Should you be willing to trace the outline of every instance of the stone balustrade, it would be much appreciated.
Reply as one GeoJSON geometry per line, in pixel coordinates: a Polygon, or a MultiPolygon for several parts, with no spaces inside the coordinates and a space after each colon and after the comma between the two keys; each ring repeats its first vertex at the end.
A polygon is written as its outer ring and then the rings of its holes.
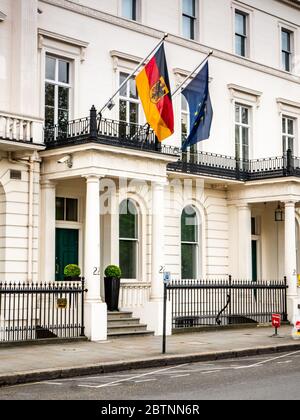
{"type": "Polygon", "coordinates": [[[0,139],[22,142],[38,143],[43,144],[43,120],[29,117],[25,116],[20,116],[0,111],[0,139]]]}
{"type": "Polygon", "coordinates": [[[141,307],[145,305],[145,303],[149,301],[150,297],[151,283],[144,283],[141,282],[137,283],[121,283],[120,298],[120,307],[129,309],[141,307]]]}

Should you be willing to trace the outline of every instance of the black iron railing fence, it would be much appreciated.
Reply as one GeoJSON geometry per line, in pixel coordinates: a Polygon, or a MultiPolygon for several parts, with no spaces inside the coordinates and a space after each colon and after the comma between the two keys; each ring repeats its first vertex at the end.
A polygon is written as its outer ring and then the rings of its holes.
{"type": "Polygon", "coordinates": [[[103,144],[172,155],[178,158],[177,162],[172,163],[168,165],[168,170],[172,172],[178,172],[244,181],[290,176],[300,176],[300,158],[293,156],[291,149],[283,156],[253,160],[244,160],[229,156],[219,154],[203,152],[195,153],[191,152],[182,153],[180,148],[162,145],[158,142],[152,129],[147,125],[142,126],[137,124],[102,118],[93,106],[88,117],[61,123],[52,127],[46,127],[44,135],[46,147],[53,148],[84,143],[92,141],[103,144]]]}
{"type": "Polygon", "coordinates": [[[280,314],[283,321],[287,321],[287,283],[285,278],[283,281],[264,281],[257,282],[233,280],[230,276],[228,280],[203,280],[199,281],[193,280],[174,281],[167,286],[167,295],[172,307],[172,317],[173,329],[178,329],[207,326],[219,326],[255,323],[259,324],[271,322],[272,314],[280,314]]]}
{"type": "Polygon", "coordinates": [[[48,338],[72,338],[83,337],[85,328],[84,323],[84,297],[85,289],[84,280],[74,282],[40,283],[31,284],[23,283],[0,283],[0,342],[30,341],[48,338]]]}

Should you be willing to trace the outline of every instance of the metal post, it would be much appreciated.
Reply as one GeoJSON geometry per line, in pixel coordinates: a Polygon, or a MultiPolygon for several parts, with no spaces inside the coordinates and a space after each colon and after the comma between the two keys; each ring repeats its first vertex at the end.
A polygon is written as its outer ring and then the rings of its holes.
{"type": "Polygon", "coordinates": [[[81,332],[80,336],[83,337],[85,336],[85,330],[84,321],[85,323],[84,314],[84,302],[85,284],[85,279],[83,276],[82,280],[82,284],[81,299],[81,332]]]}
{"type": "Polygon", "coordinates": [[[166,327],[167,303],[167,285],[168,284],[164,283],[164,290],[163,309],[163,342],[162,353],[165,354],[166,354],[166,327]]]}
{"type": "Polygon", "coordinates": [[[97,112],[95,106],[93,105],[90,111],[90,138],[93,139],[97,139],[97,131],[98,133],[97,124],[97,112]]]}
{"type": "Polygon", "coordinates": [[[288,289],[287,282],[287,277],[284,277],[285,290],[284,291],[284,308],[283,317],[283,321],[286,322],[288,321],[287,308],[287,287],[288,289]]]}

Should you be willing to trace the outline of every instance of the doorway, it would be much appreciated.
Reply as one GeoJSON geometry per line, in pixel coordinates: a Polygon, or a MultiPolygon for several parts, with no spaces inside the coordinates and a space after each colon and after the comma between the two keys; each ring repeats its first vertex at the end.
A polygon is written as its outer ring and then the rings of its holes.
{"type": "Polygon", "coordinates": [[[64,280],[64,270],[65,266],[70,264],[74,264],[78,265],[79,261],[79,254],[78,250],[79,242],[79,230],[67,229],[62,229],[56,228],[56,267],[55,271],[56,275],[56,281],[60,281],[64,280]]]}

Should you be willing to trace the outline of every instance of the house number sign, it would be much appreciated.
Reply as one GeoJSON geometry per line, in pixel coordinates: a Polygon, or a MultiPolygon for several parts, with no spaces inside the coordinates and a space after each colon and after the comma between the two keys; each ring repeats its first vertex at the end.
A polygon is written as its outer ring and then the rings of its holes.
{"type": "Polygon", "coordinates": [[[61,298],[57,299],[57,305],[58,309],[66,309],[68,304],[68,303],[67,299],[66,299],[61,298]]]}

